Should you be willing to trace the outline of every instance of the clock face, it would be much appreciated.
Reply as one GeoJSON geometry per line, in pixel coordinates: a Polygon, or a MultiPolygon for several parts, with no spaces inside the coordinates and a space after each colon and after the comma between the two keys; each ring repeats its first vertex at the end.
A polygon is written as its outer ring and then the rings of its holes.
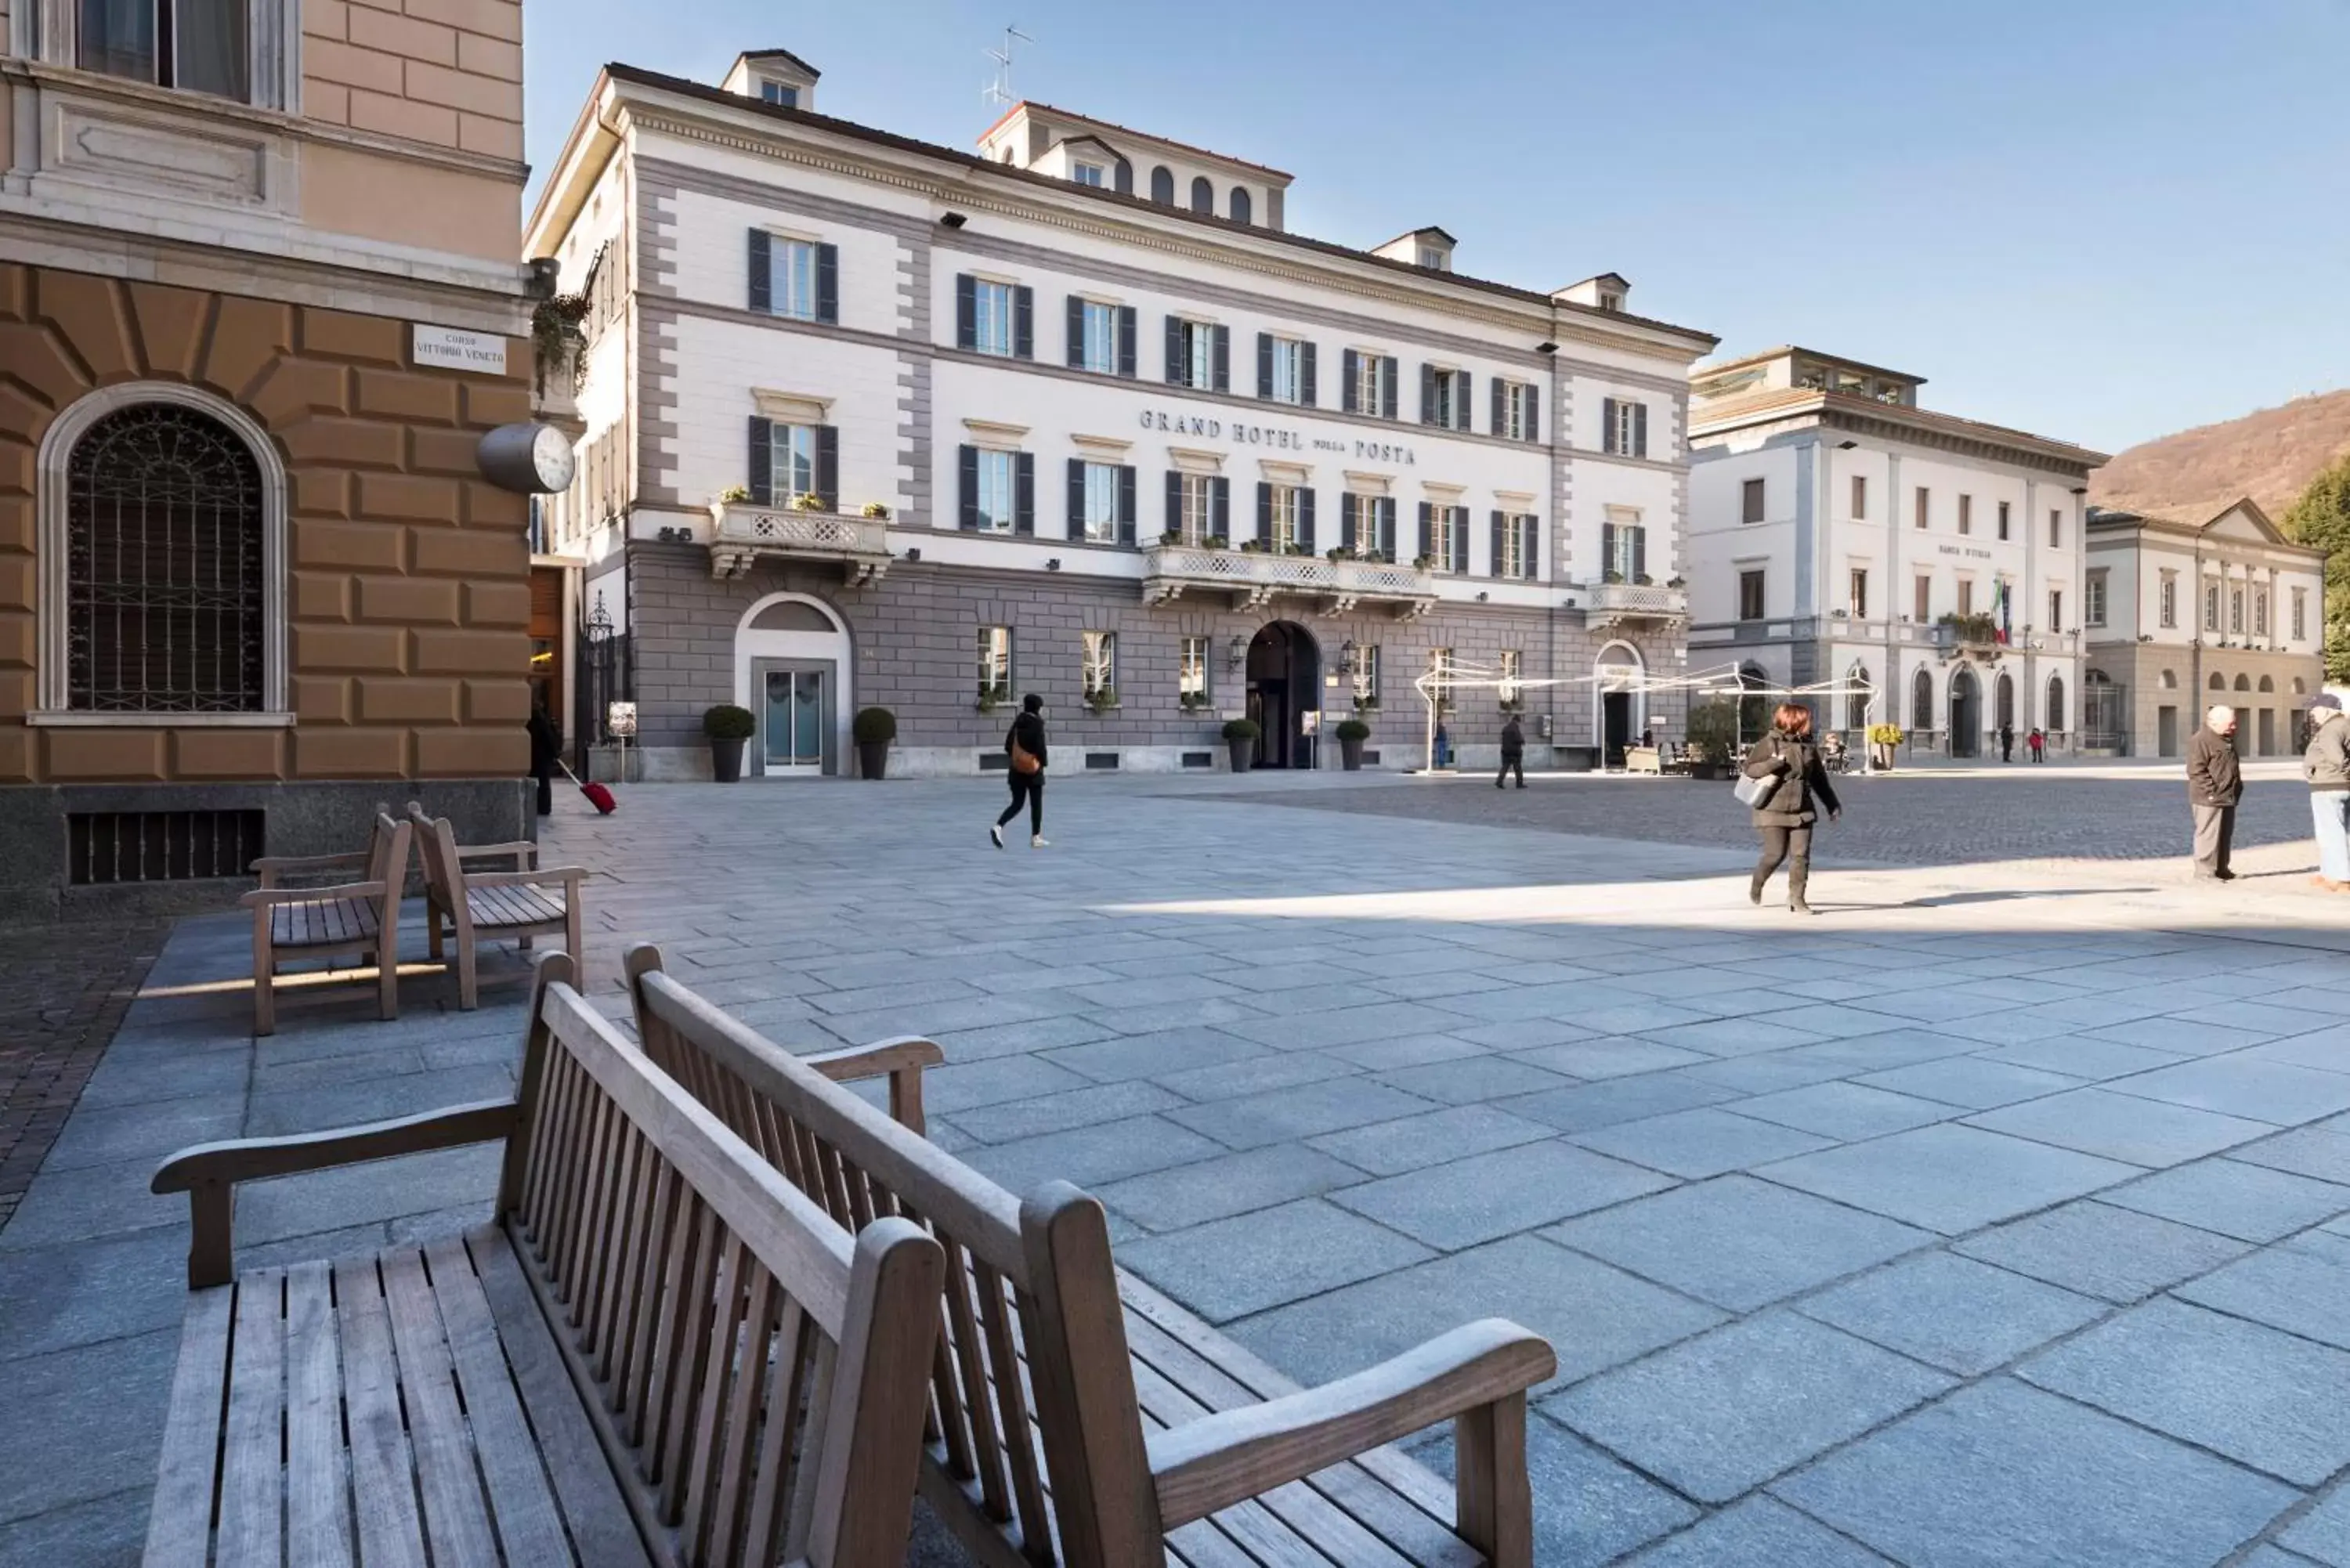
{"type": "Polygon", "coordinates": [[[542,493],[554,493],[568,490],[576,472],[576,459],[570,441],[562,431],[551,425],[540,425],[535,433],[531,449],[532,464],[542,493]]]}

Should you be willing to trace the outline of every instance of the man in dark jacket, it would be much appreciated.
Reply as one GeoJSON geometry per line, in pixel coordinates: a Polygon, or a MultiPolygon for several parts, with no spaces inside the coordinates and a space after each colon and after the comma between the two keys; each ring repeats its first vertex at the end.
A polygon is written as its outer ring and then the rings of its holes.
{"type": "Polygon", "coordinates": [[[1048,752],[1042,713],[1043,699],[1034,692],[1024,695],[1022,712],[1014,719],[1005,739],[1011,802],[990,830],[990,837],[997,848],[1003,848],[1003,830],[1026,805],[1031,815],[1033,849],[1050,846],[1042,834],[1043,793],[1048,752]]]}
{"type": "Polygon", "coordinates": [[[1518,789],[1525,788],[1523,763],[1524,744],[1523,730],[1518,717],[1514,713],[1509,716],[1501,732],[1501,768],[1495,781],[1495,788],[1502,788],[1505,780],[1514,769],[1518,789]]]}
{"type": "Polygon", "coordinates": [[[2229,865],[2235,815],[2242,789],[2240,763],[2232,740],[2238,722],[2232,708],[2217,704],[2207,711],[2206,723],[2189,742],[2185,761],[2193,826],[2194,876],[2197,879],[2230,880],[2235,877],[2229,865]]]}
{"type": "Polygon", "coordinates": [[[536,809],[538,815],[546,816],[552,813],[551,773],[561,750],[561,738],[544,703],[536,703],[527,724],[531,751],[531,771],[536,785],[536,809]]]}
{"type": "Polygon", "coordinates": [[[2310,731],[2304,752],[2303,774],[2310,788],[2319,868],[2315,881],[2330,892],[2350,892],[2350,717],[2345,717],[2340,700],[2330,692],[2320,692],[2312,698],[2308,716],[2310,731]]]}

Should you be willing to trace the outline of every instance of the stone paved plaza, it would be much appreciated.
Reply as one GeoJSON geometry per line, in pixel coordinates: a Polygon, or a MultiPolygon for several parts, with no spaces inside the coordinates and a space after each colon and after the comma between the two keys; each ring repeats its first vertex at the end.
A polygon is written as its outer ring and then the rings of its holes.
{"type": "MultiPolygon", "coordinates": [[[[2309,850],[2284,828],[2303,792],[2278,770],[2257,771],[2250,817],[2280,825],[2230,888],[2191,888],[2180,861],[2112,857],[2117,842],[2174,846],[2185,811],[2173,775],[2050,768],[2033,777],[1856,781],[1846,836],[1824,835],[1814,921],[1745,903],[1743,839],[1725,786],[1580,778],[1497,797],[1484,784],[1332,777],[1055,781],[1046,852],[988,847],[996,783],[632,787],[608,820],[563,798],[549,859],[590,865],[590,966],[598,1001],[616,1010],[621,946],[655,940],[680,977],[798,1050],[920,1032],[947,1051],[927,1090],[936,1138],[1015,1189],[1066,1177],[1108,1204],[1122,1262],[1302,1380],[1338,1375],[1471,1316],[1510,1315],[1553,1340],[1561,1374],[1538,1393],[1531,1445],[1544,1565],[2349,1564],[2350,1159],[2350,904],[2308,888],[2309,850]],[[1937,811],[2017,825],[2016,855],[1860,856],[1872,844],[1937,842],[1937,811]]],[[[321,1127],[508,1092],[520,1039],[518,964],[467,1015],[437,972],[408,979],[400,1021],[375,1023],[365,987],[297,991],[274,1039],[250,1039],[244,926],[232,916],[182,923],[0,1244],[0,1564],[135,1561],[176,1337],[185,1211],[143,1190],[160,1156],[202,1138],[321,1127]]],[[[495,1154],[479,1149],[250,1189],[237,1212],[243,1260],[354,1250],[485,1216],[495,1154]]]]}

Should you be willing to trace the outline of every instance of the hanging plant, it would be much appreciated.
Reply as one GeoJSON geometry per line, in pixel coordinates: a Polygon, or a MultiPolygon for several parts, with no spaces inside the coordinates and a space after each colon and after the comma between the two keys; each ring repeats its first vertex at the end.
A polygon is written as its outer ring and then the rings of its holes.
{"type": "Polygon", "coordinates": [[[592,302],[585,293],[556,296],[537,302],[532,317],[536,394],[544,396],[551,372],[557,372],[575,386],[579,379],[588,340],[581,325],[591,311],[592,302]]]}

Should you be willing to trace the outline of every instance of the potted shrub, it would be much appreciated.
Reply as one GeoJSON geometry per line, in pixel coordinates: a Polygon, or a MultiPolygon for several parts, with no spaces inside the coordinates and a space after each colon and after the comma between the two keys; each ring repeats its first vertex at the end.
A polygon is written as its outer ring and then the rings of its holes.
{"type": "Polygon", "coordinates": [[[1726,700],[1714,700],[1691,706],[1687,723],[1688,746],[1691,756],[1691,776],[1715,780],[1723,777],[1731,764],[1738,736],[1738,711],[1736,703],[1726,700]]]}
{"type": "Polygon", "coordinates": [[[1895,751],[1905,740],[1905,732],[1898,724],[1880,722],[1868,726],[1865,737],[1871,749],[1875,767],[1889,771],[1895,764],[1895,751]]]}
{"type": "Polygon", "coordinates": [[[1101,716],[1116,709],[1119,705],[1115,687],[1105,686],[1097,688],[1086,693],[1085,700],[1087,708],[1097,716],[1101,716]]]}
{"type": "Polygon", "coordinates": [[[893,712],[886,708],[873,706],[858,710],[852,722],[852,735],[857,747],[860,776],[868,780],[881,780],[885,775],[889,745],[896,737],[897,728],[893,712]]]}
{"type": "Polygon", "coordinates": [[[714,498],[719,504],[748,504],[754,498],[751,490],[745,485],[737,483],[722,490],[714,498]]]}
{"type": "Polygon", "coordinates": [[[889,509],[885,504],[879,502],[868,502],[861,508],[861,515],[867,519],[887,521],[890,516],[889,509]]]}
{"type": "Polygon", "coordinates": [[[732,704],[720,704],[705,710],[702,726],[711,743],[714,782],[730,783],[740,780],[745,743],[755,732],[755,717],[749,709],[732,704]]]}
{"type": "Polygon", "coordinates": [[[1360,771],[1364,744],[1370,733],[1370,726],[1360,718],[1348,717],[1336,725],[1336,732],[1340,743],[1343,771],[1360,771]]]}
{"type": "Polygon", "coordinates": [[[1250,771],[1253,764],[1254,745],[1261,733],[1260,726],[1253,721],[1243,717],[1226,721],[1221,732],[1228,746],[1232,772],[1237,774],[1250,771]]]}

